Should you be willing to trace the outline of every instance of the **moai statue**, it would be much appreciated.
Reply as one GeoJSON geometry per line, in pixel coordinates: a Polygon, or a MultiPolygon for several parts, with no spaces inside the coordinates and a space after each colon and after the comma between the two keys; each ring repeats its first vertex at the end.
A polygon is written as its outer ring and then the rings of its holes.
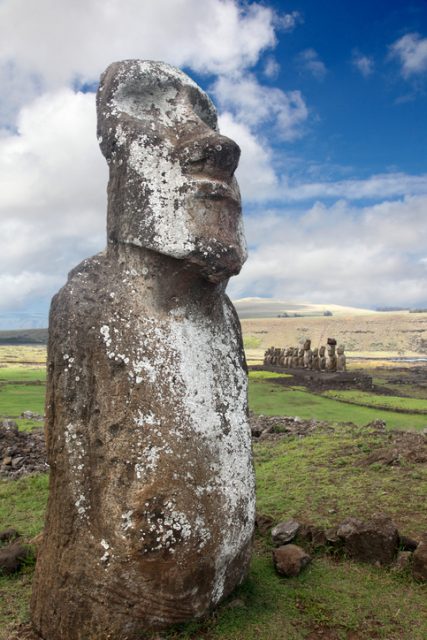
{"type": "Polygon", "coordinates": [[[279,362],[280,366],[283,367],[284,367],[285,354],[286,350],[287,349],[283,348],[282,347],[279,362]]]}
{"type": "Polygon", "coordinates": [[[330,372],[335,372],[337,369],[337,357],[335,352],[336,348],[336,340],[332,338],[328,338],[327,343],[327,351],[326,366],[326,370],[330,372]]]}
{"type": "Polygon", "coordinates": [[[341,345],[337,347],[337,363],[336,370],[340,372],[345,372],[346,370],[346,359],[345,352],[344,354],[345,349],[344,345],[341,345]]]}
{"type": "Polygon", "coordinates": [[[291,367],[294,368],[298,368],[299,364],[299,349],[297,348],[293,348],[292,350],[291,367]]]}
{"type": "Polygon", "coordinates": [[[315,371],[319,371],[320,367],[319,354],[319,350],[320,349],[317,348],[313,349],[312,356],[311,369],[315,371]]]}
{"type": "Polygon", "coordinates": [[[304,368],[304,348],[299,348],[298,351],[298,367],[300,368],[304,368]]]}
{"type": "Polygon", "coordinates": [[[275,366],[279,366],[280,361],[281,349],[279,348],[275,348],[274,355],[274,364],[275,366]]]}
{"type": "Polygon", "coordinates": [[[325,371],[326,367],[326,361],[325,350],[325,346],[321,346],[319,349],[319,370],[321,371],[325,371]]]}
{"type": "Polygon", "coordinates": [[[312,367],[312,359],[313,353],[311,349],[311,340],[307,339],[304,344],[304,357],[303,355],[304,368],[309,369],[313,368],[312,367]]]}
{"type": "Polygon", "coordinates": [[[285,351],[284,364],[285,368],[290,368],[291,366],[291,357],[292,349],[288,347],[285,351]]]}
{"type": "Polygon", "coordinates": [[[272,347],[271,347],[267,349],[264,354],[264,365],[266,365],[270,364],[271,359],[271,355],[272,347]]]}
{"type": "Polygon", "coordinates": [[[112,64],[102,76],[97,98],[99,143],[109,165],[107,249],[72,270],[67,283],[52,301],[49,335],[47,399],[47,451],[51,470],[49,503],[42,545],[37,559],[31,607],[32,624],[43,640],[137,640],[142,633],[204,615],[242,582],[248,570],[254,526],[255,500],[250,428],[248,424],[246,368],[238,318],[224,290],[230,276],[238,273],[246,257],[238,186],[234,176],[239,156],[239,146],[219,133],[215,108],[203,91],[184,73],[164,63],[129,60],[112,64]]]}

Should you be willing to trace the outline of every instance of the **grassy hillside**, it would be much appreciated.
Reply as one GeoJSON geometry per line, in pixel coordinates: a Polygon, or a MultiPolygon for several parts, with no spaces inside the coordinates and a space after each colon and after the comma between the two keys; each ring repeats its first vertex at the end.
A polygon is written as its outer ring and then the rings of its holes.
{"type": "Polygon", "coordinates": [[[16,330],[0,331],[0,345],[35,345],[39,344],[43,345],[47,344],[47,337],[48,333],[47,329],[22,329],[16,330]]]}

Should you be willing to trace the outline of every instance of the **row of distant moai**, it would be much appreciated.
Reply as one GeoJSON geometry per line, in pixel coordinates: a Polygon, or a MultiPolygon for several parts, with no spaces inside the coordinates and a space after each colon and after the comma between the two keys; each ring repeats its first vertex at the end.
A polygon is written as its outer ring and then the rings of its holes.
{"type": "Polygon", "coordinates": [[[302,368],[315,371],[346,372],[346,357],[344,351],[345,347],[341,345],[337,347],[337,341],[333,338],[328,338],[326,347],[322,346],[318,348],[311,349],[311,340],[307,339],[302,347],[293,347],[277,348],[273,346],[266,350],[264,357],[264,364],[289,368],[302,368]]]}

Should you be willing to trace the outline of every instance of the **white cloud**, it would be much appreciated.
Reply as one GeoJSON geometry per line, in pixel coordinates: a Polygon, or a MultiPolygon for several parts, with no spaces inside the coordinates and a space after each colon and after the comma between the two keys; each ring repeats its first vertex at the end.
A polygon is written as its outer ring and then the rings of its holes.
{"type": "Polygon", "coordinates": [[[272,167],[272,160],[271,153],[267,145],[263,146],[261,141],[253,134],[247,126],[236,121],[232,114],[226,112],[219,117],[219,123],[220,131],[237,142],[241,149],[241,157],[236,174],[238,179],[242,195],[245,200],[256,201],[264,200],[270,195],[272,191],[276,191],[278,183],[278,179],[272,167]]]}
{"type": "MultiPolygon", "coordinates": [[[[280,188],[280,195],[284,200],[295,201],[301,201],[322,198],[334,199],[343,198],[350,200],[358,200],[369,199],[376,200],[401,196],[408,194],[427,194],[427,174],[419,175],[410,175],[403,173],[390,172],[374,175],[366,179],[351,179],[332,182],[311,182],[294,183],[284,180],[280,188]]],[[[279,193],[275,193],[272,197],[277,198],[279,193]]]]}
{"type": "Polygon", "coordinates": [[[68,270],[83,258],[101,249],[105,244],[105,224],[107,168],[98,146],[95,134],[95,107],[94,94],[75,93],[69,89],[62,89],[42,96],[21,111],[17,122],[18,132],[0,136],[0,236],[2,240],[2,249],[0,253],[0,271],[5,279],[2,291],[2,304],[15,302],[19,306],[23,297],[23,290],[29,299],[44,288],[49,292],[64,280],[68,270]]]}
{"type": "Polygon", "coordinates": [[[275,79],[278,75],[280,71],[280,66],[276,59],[274,57],[270,56],[266,59],[266,61],[264,67],[264,74],[267,78],[271,79],[275,79]]]}
{"type": "Polygon", "coordinates": [[[427,71],[427,38],[423,38],[417,33],[408,33],[399,39],[390,46],[390,50],[391,56],[397,58],[401,65],[401,71],[404,78],[420,74],[427,71]]]}
{"type": "Polygon", "coordinates": [[[324,63],[320,59],[318,53],[314,49],[310,48],[299,53],[297,57],[297,62],[300,68],[312,74],[319,81],[323,80],[327,73],[327,69],[324,63]]]}
{"type": "Polygon", "coordinates": [[[256,127],[262,125],[272,125],[283,140],[290,141],[296,139],[302,134],[301,127],[308,116],[308,110],[300,91],[283,91],[277,88],[260,85],[254,76],[249,74],[238,78],[219,77],[213,87],[213,92],[220,106],[224,110],[232,111],[237,121],[251,127],[256,127]]]}
{"type": "Polygon", "coordinates": [[[293,31],[298,24],[302,24],[304,21],[303,17],[300,12],[295,10],[290,13],[285,14],[276,17],[276,23],[278,27],[285,31],[289,32],[293,31]]]}
{"type": "Polygon", "coordinates": [[[97,81],[100,73],[113,60],[129,58],[159,59],[181,66],[188,66],[197,71],[219,74],[233,73],[249,67],[257,62],[260,52],[275,45],[274,10],[256,3],[248,4],[230,0],[181,0],[175,3],[168,0],[110,0],[104,3],[97,0],[40,0],[30,3],[26,0],[3,0],[0,4],[0,64],[13,63],[20,72],[37,74],[42,84],[49,88],[67,85],[77,78],[83,81],[97,81]]]}
{"type": "Polygon", "coordinates": [[[386,201],[371,207],[355,208],[342,201],[328,207],[318,202],[296,219],[296,211],[267,211],[262,217],[252,216],[246,222],[247,237],[252,248],[248,261],[238,279],[233,279],[230,285],[230,294],[236,298],[246,295],[271,295],[277,298],[325,303],[329,302],[364,306],[387,305],[416,305],[426,303],[425,266],[422,262],[427,244],[427,226],[425,214],[427,207],[427,196],[415,196],[392,202],[386,201]]]}
{"type": "Polygon", "coordinates": [[[352,63],[355,68],[360,72],[362,76],[366,78],[370,76],[374,71],[374,59],[370,56],[365,55],[361,53],[357,50],[353,50],[352,63]]]}

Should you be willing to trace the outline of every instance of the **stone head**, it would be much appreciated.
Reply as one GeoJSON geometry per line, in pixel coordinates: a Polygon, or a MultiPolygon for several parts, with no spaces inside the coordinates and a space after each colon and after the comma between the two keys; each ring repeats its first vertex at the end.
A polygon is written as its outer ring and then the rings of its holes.
{"type": "Polygon", "coordinates": [[[139,60],[127,60],[111,64],[102,76],[97,96],[98,125],[97,130],[100,146],[110,168],[108,215],[108,242],[132,244],[197,265],[204,277],[218,283],[239,272],[246,258],[241,212],[240,193],[234,174],[241,152],[236,143],[219,133],[215,108],[206,94],[183,72],[165,63],[139,60]]]}
{"type": "Polygon", "coordinates": [[[339,345],[337,348],[337,354],[339,355],[343,355],[345,350],[345,346],[343,345],[339,345]]]}
{"type": "Polygon", "coordinates": [[[319,349],[319,355],[320,357],[324,357],[325,353],[325,346],[321,346],[319,349]]]}
{"type": "Polygon", "coordinates": [[[309,339],[305,340],[304,345],[304,350],[310,350],[311,348],[311,341],[312,340],[309,339]]]}

